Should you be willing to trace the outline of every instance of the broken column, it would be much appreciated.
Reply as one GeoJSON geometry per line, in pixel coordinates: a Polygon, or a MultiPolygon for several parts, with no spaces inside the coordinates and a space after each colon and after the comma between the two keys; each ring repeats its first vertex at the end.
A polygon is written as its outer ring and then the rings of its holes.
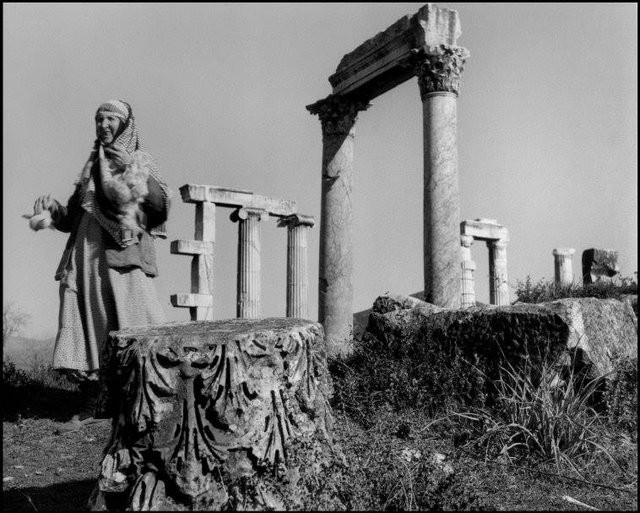
{"type": "Polygon", "coordinates": [[[558,248],[553,249],[554,263],[554,269],[555,283],[558,285],[570,285],[573,283],[572,256],[575,252],[575,249],[571,248],[558,248]]]}
{"type": "Polygon", "coordinates": [[[474,238],[469,235],[460,235],[461,246],[462,290],[461,303],[461,307],[465,308],[466,307],[476,306],[475,292],[474,273],[476,266],[475,262],[471,259],[471,246],[473,243],[474,238]]]}
{"type": "Polygon", "coordinates": [[[460,244],[458,227],[460,215],[456,133],[457,121],[457,99],[462,69],[469,52],[461,47],[442,44],[437,46],[421,48],[416,54],[416,70],[423,107],[424,147],[424,285],[425,301],[442,307],[455,308],[460,306],[461,288],[460,244]]]}
{"type": "Polygon", "coordinates": [[[582,255],[582,264],[583,284],[585,285],[594,283],[600,281],[612,281],[613,277],[619,274],[618,259],[618,252],[610,249],[601,249],[591,248],[584,251],[582,255]]]}
{"type": "MultiPolygon", "coordinates": [[[[332,415],[328,399],[330,392],[322,327],[317,323],[291,318],[268,318],[174,323],[150,327],[129,328],[111,333],[106,345],[102,378],[101,416],[113,418],[111,437],[105,448],[97,486],[89,502],[90,510],[141,511],[308,510],[314,506],[298,472],[317,464],[318,489],[326,485],[324,478],[343,456],[331,440],[332,415]]],[[[336,496],[332,509],[345,509],[336,496]]]]}
{"type": "Polygon", "coordinates": [[[510,305],[509,294],[507,268],[507,255],[506,251],[507,243],[505,240],[497,240],[495,241],[488,241],[487,244],[489,251],[489,268],[490,290],[490,303],[496,305],[510,305]]]}
{"type": "Polygon", "coordinates": [[[319,116],[322,127],[323,141],[319,273],[318,320],[323,324],[328,348],[331,353],[344,355],[351,352],[353,316],[353,286],[352,282],[353,266],[353,212],[352,198],[353,180],[353,143],[355,132],[354,127],[358,112],[368,107],[367,102],[355,101],[339,96],[331,95],[325,99],[307,107],[310,112],[319,116]]]}
{"type": "Polygon", "coordinates": [[[239,222],[238,235],[238,260],[237,283],[237,304],[236,315],[240,318],[257,318],[261,316],[261,306],[260,302],[261,290],[261,274],[260,255],[261,251],[260,238],[260,227],[259,223],[264,214],[264,210],[251,208],[240,208],[232,213],[231,220],[239,222]]]}
{"type": "Polygon", "coordinates": [[[286,304],[286,317],[308,318],[308,310],[307,306],[308,296],[307,251],[307,242],[309,229],[315,224],[313,217],[299,214],[295,214],[279,220],[279,226],[287,226],[287,281],[286,304]]]}

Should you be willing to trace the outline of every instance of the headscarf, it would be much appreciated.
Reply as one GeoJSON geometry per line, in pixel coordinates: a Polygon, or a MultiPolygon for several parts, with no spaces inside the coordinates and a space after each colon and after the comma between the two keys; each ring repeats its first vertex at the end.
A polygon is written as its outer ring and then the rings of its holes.
{"type": "MultiPolygon", "coordinates": [[[[158,183],[163,193],[163,199],[167,208],[170,192],[168,187],[159,175],[157,165],[151,155],[145,151],[140,141],[134,116],[130,105],[122,100],[111,100],[102,104],[96,112],[96,116],[101,112],[107,112],[121,119],[121,124],[113,144],[120,144],[132,157],[136,153],[138,160],[158,183]]],[[[79,181],[82,188],[82,208],[94,216],[99,223],[121,247],[126,247],[128,244],[123,236],[121,225],[115,220],[111,219],[103,213],[95,197],[96,188],[92,170],[97,163],[100,140],[96,139],[93,149],[84,168],[79,181]]],[[[166,238],[166,230],[164,223],[148,231],[152,235],[166,238]]]]}

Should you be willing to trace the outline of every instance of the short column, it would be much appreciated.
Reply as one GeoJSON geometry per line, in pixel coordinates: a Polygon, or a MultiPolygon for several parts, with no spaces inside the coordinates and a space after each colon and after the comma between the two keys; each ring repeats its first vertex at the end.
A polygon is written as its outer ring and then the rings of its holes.
{"type": "Polygon", "coordinates": [[[278,224],[287,227],[287,278],[286,301],[286,316],[304,319],[308,317],[308,304],[307,242],[309,229],[315,224],[315,220],[310,216],[295,214],[281,219],[278,224]]]}
{"type": "Polygon", "coordinates": [[[358,112],[370,106],[365,102],[352,100],[339,96],[332,95],[307,107],[311,114],[317,114],[321,120],[323,139],[319,271],[318,319],[323,325],[329,353],[346,356],[352,352],[353,306],[353,239],[352,205],[353,189],[353,153],[354,127],[358,112]]]}
{"type": "Polygon", "coordinates": [[[471,246],[474,240],[473,236],[467,235],[461,235],[460,239],[461,245],[461,251],[462,287],[461,306],[464,308],[474,306],[476,306],[475,292],[474,273],[476,266],[475,262],[471,259],[471,246]]]}
{"type": "Polygon", "coordinates": [[[506,252],[507,242],[503,240],[496,240],[494,241],[488,241],[487,245],[489,249],[489,268],[490,290],[490,303],[496,305],[510,305],[509,294],[507,268],[507,254],[506,252]]]}
{"type": "Polygon", "coordinates": [[[249,208],[240,208],[232,214],[231,219],[239,223],[238,234],[237,302],[236,314],[238,318],[259,318],[261,314],[261,305],[260,301],[261,291],[261,274],[260,255],[261,251],[260,236],[260,227],[259,223],[265,214],[264,210],[249,208]]]}
{"type": "Polygon", "coordinates": [[[570,285],[573,283],[572,256],[575,252],[575,249],[571,248],[558,248],[553,249],[555,282],[558,285],[570,285]]]}
{"type": "Polygon", "coordinates": [[[457,120],[457,99],[462,68],[470,53],[465,48],[446,45],[427,47],[416,53],[416,71],[423,107],[424,145],[424,283],[425,301],[446,308],[458,308],[461,301],[461,279],[459,227],[460,211],[456,140],[457,120]]]}

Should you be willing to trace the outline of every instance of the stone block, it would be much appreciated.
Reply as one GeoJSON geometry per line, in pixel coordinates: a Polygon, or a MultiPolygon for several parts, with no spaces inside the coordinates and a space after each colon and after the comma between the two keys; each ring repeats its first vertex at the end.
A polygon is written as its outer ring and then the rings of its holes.
{"type": "Polygon", "coordinates": [[[460,223],[460,234],[472,236],[474,239],[488,241],[496,240],[509,241],[508,230],[494,219],[480,218],[472,220],[465,220],[460,223]]]}
{"type": "Polygon", "coordinates": [[[334,94],[345,95],[349,94],[368,101],[415,76],[412,64],[413,50],[442,45],[454,45],[461,33],[460,24],[457,11],[438,7],[433,4],[425,4],[418,12],[411,16],[405,16],[343,57],[335,72],[329,79],[334,94]]]}
{"type": "Polygon", "coordinates": [[[332,416],[328,402],[331,384],[327,371],[322,325],[293,318],[268,318],[174,323],[151,327],[130,328],[111,333],[105,348],[100,407],[103,416],[114,417],[111,438],[105,449],[98,484],[88,504],[92,510],[162,510],[289,509],[305,495],[291,478],[300,467],[316,464],[314,453],[328,464],[343,462],[343,456],[333,444],[331,434],[332,416]],[[291,446],[314,448],[306,452],[292,451],[291,446]],[[284,478],[288,486],[278,486],[284,478]]]}
{"type": "Polygon", "coordinates": [[[619,274],[618,259],[618,255],[617,251],[609,249],[600,249],[592,248],[585,250],[582,254],[582,266],[583,282],[585,285],[594,283],[598,281],[609,281],[615,276],[619,274]]]}

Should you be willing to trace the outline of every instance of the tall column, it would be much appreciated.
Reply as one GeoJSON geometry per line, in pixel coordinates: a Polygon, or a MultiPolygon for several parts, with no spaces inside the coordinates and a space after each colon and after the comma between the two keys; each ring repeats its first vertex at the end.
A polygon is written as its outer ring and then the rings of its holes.
{"type": "Polygon", "coordinates": [[[238,233],[238,259],[237,282],[237,305],[236,314],[238,318],[259,318],[261,314],[260,298],[261,294],[260,259],[261,248],[260,241],[260,227],[259,223],[264,214],[264,210],[249,208],[240,208],[232,214],[231,219],[239,222],[238,233]]]}
{"type": "Polygon", "coordinates": [[[460,235],[461,249],[461,258],[462,280],[461,284],[462,288],[461,305],[464,308],[474,306],[476,306],[474,276],[474,272],[476,268],[476,264],[471,257],[471,249],[470,249],[474,239],[472,235],[460,235]]]}
{"type": "Polygon", "coordinates": [[[424,279],[425,301],[447,308],[456,308],[460,306],[461,290],[461,278],[459,226],[460,215],[456,133],[457,123],[457,99],[461,74],[465,60],[470,55],[467,49],[458,46],[440,45],[416,52],[416,70],[423,107],[424,155],[424,279]]]}
{"type": "Polygon", "coordinates": [[[323,324],[329,354],[349,355],[352,350],[353,307],[353,287],[352,283],[353,265],[352,216],[353,154],[354,127],[358,112],[369,107],[366,102],[331,95],[325,99],[307,107],[310,112],[319,116],[322,126],[323,141],[319,273],[318,320],[323,324]]]}
{"type": "Polygon", "coordinates": [[[304,319],[308,316],[307,306],[308,296],[307,251],[308,230],[315,224],[313,217],[296,214],[279,220],[279,226],[287,226],[287,279],[286,302],[286,316],[304,319]]]}
{"type": "Polygon", "coordinates": [[[490,303],[496,305],[510,305],[509,294],[507,268],[507,254],[506,252],[507,242],[503,240],[495,240],[493,241],[488,241],[487,245],[489,249],[489,268],[490,290],[490,303]]]}
{"type": "Polygon", "coordinates": [[[571,248],[558,248],[553,249],[554,261],[554,265],[555,283],[559,285],[569,285],[573,283],[572,256],[575,252],[575,249],[571,248]]]}

